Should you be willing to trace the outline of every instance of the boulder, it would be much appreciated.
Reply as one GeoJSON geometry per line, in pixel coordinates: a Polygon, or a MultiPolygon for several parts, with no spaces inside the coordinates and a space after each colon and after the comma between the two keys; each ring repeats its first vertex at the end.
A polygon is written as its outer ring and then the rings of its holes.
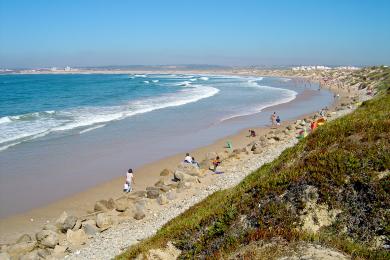
{"type": "Polygon", "coordinates": [[[163,185],[169,185],[169,182],[167,177],[160,177],[159,180],[153,185],[157,187],[163,185]]]}
{"type": "Polygon", "coordinates": [[[152,199],[153,199],[157,198],[160,194],[160,190],[158,189],[154,189],[152,190],[148,190],[147,193],[147,198],[152,199]]]}
{"type": "Polygon", "coordinates": [[[187,163],[183,162],[179,164],[176,170],[180,171],[184,173],[192,176],[196,176],[198,177],[202,175],[202,173],[197,165],[189,163],[187,163]]]}
{"type": "Polygon", "coordinates": [[[31,236],[27,234],[24,234],[18,238],[16,242],[17,243],[25,242],[29,242],[32,241],[32,237],[31,236]]]}
{"type": "Polygon", "coordinates": [[[74,231],[75,231],[81,228],[81,223],[82,223],[80,219],[77,219],[76,223],[72,229],[74,231]]]}
{"type": "Polygon", "coordinates": [[[50,230],[54,232],[57,232],[58,228],[57,230],[57,227],[51,224],[46,224],[43,226],[43,230],[50,230]]]}
{"type": "Polygon", "coordinates": [[[100,200],[95,203],[94,208],[94,209],[96,212],[101,211],[108,211],[114,209],[115,209],[116,205],[115,206],[115,202],[111,197],[108,201],[106,200],[100,200]]]}
{"type": "Polygon", "coordinates": [[[73,216],[68,216],[65,220],[60,229],[63,232],[65,232],[69,229],[73,229],[71,228],[75,227],[77,220],[78,220],[77,217],[73,216]]]}
{"type": "Polygon", "coordinates": [[[87,236],[91,237],[95,235],[95,234],[99,232],[99,229],[94,225],[89,224],[85,224],[82,229],[83,229],[87,236]]]}
{"type": "Polygon", "coordinates": [[[194,176],[189,175],[179,170],[176,170],[174,174],[175,178],[178,180],[188,182],[198,182],[198,178],[194,176]]]}
{"type": "Polygon", "coordinates": [[[39,256],[38,251],[39,250],[34,250],[26,254],[21,256],[20,258],[19,256],[19,260],[37,260],[44,259],[43,257],[39,256]]]}
{"type": "Polygon", "coordinates": [[[65,210],[56,221],[55,224],[55,225],[57,228],[57,229],[61,230],[62,228],[62,226],[68,216],[69,216],[65,210]]]}
{"type": "Polygon", "coordinates": [[[37,247],[37,243],[35,241],[29,242],[23,242],[11,245],[7,248],[7,253],[12,257],[20,256],[28,253],[32,251],[37,247]]]}
{"type": "Polygon", "coordinates": [[[129,208],[129,201],[127,197],[123,196],[119,198],[115,201],[116,209],[117,211],[122,212],[129,208]]]}
{"type": "Polygon", "coordinates": [[[171,191],[167,193],[167,198],[168,200],[172,200],[176,199],[176,193],[173,191],[171,191]]]}
{"type": "Polygon", "coordinates": [[[166,195],[164,194],[160,194],[157,199],[157,202],[161,205],[163,205],[168,204],[168,200],[166,195]]]}
{"type": "Polygon", "coordinates": [[[83,229],[80,229],[76,231],[73,231],[69,229],[67,232],[66,237],[67,241],[72,245],[75,246],[79,246],[85,244],[88,238],[86,234],[83,229]]]}
{"type": "Polygon", "coordinates": [[[134,215],[134,219],[139,220],[144,218],[145,216],[145,212],[141,210],[137,210],[134,215]]]}
{"type": "Polygon", "coordinates": [[[172,175],[172,172],[168,169],[164,169],[160,174],[160,176],[168,176],[172,175]]]}
{"type": "Polygon", "coordinates": [[[68,247],[66,246],[56,245],[52,253],[53,255],[57,256],[65,254],[66,251],[68,247]]]}
{"type": "Polygon", "coordinates": [[[102,229],[106,229],[118,223],[117,216],[111,214],[105,213],[99,213],[96,217],[96,223],[98,227],[102,229]]]}
{"type": "Polygon", "coordinates": [[[46,247],[53,248],[59,243],[59,241],[58,235],[56,232],[49,230],[42,230],[36,234],[36,238],[39,243],[40,244],[46,247]]]}

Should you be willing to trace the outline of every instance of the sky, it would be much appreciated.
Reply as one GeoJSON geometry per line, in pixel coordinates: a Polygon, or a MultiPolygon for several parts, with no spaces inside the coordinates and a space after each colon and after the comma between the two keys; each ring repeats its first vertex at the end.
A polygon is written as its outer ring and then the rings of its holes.
{"type": "Polygon", "coordinates": [[[386,0],[233,0],[154,0],[133,1],[115,0],[33,0],[0,0],[0,68],[31,68],[69,65],[75,67],[121,65],[210,64],[236,66],[263,65],[306,65],[311,64],[334,65],[390,65],[390,1],[386,0]]]}

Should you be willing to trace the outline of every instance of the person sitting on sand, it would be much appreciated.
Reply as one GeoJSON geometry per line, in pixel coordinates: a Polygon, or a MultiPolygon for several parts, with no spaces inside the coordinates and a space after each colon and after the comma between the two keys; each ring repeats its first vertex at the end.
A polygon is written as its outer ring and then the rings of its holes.
{"type": "Polygon", "coordinates": [[[279,116],[276,117],[276,122],[277,126],[280,126],[281,122],[281,120],[279,116]]]}
{"type": "Polygon", "coordinates": [[[216,172],[217,167],[221,164],[220,158],[218,155],[212,162],[214,167],[213,171],[216,172]]]}
{"type": "Polygon", "coordinates": [[[191,161],[192,164],[197,166],[199,169],[199,163],[194,159],[196,158],[192,157],[192,163],[191,161]]]}
{"type": "Polygon", "coordinates": [[[133,172],[132,168],[131,170],[130,168],[126,174],[126,184],[128,184],[128,187],[127,192],[131,192],[133,188],[132,185],[133,184],[135,184],[133,172]]]}
{"type": "Polygon", "coordinates": [[[184,159],[184,162],[187,163],[192,163],[192,158],[189,153],[186,153],[186,155],[184,159]]]}
{"type": "Polygon", "coordinates": [[[254,130],[252,129],[249,130],[250,136],[251,137],[256,137],[256,134],[254,130]]]}

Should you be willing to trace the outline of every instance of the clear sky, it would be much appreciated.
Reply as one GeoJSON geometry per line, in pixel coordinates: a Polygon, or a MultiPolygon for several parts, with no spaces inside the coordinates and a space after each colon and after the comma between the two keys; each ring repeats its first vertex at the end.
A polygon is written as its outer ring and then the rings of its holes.
{"type": "Polygon", "coordinates": [[[318,64],[337,65],[369,65],[390,63],[390,0],[259,0],[255,1],[235,0],[176,0],[146,0],[140,1],[104,0],[0,0],[0,67],[14,68],[19,67],[73,66],[134,65],[183,64],[258,65],[318,64]]]}

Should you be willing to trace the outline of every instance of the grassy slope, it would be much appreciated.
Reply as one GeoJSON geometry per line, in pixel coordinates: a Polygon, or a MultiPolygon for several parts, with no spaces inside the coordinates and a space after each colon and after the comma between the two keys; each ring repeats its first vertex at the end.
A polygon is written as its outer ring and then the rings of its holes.
{"type": "Polygon", "coordinates": [[[283,152],[281,156],[271,163],[265,165],[250,175],[237,186],[228,190],[217,192],[166,224],[155,236],[132,247],[117,259],[130,259],[152,248],[164,247],[168,241],[172,241],[182,252],[181,258],[219,258],[228,256],[239,248],[254,241],[268,241],[276,237],[292,242],[297,241],[312,241],[336,248],[352,255],[367,258],[390,258],[389,251],[372,247],[374,238],[380,236],[390,238],[390,176],[378,177],[390,169],[390,79],[389,72],[385,78],[382,74],[380,87],[383,93],[376,98],[364,103],[361,107],[351,114],[326,124],[293,147],[283,152]],[[333,225],[322,229],[317,233],[306,233],[299,228],[302,224],[299,218],[305,205],[302,195],[307,187],[315,187],[318,192],[318,203],[327,205],[329,209],[342,209],[333,225]]]}

